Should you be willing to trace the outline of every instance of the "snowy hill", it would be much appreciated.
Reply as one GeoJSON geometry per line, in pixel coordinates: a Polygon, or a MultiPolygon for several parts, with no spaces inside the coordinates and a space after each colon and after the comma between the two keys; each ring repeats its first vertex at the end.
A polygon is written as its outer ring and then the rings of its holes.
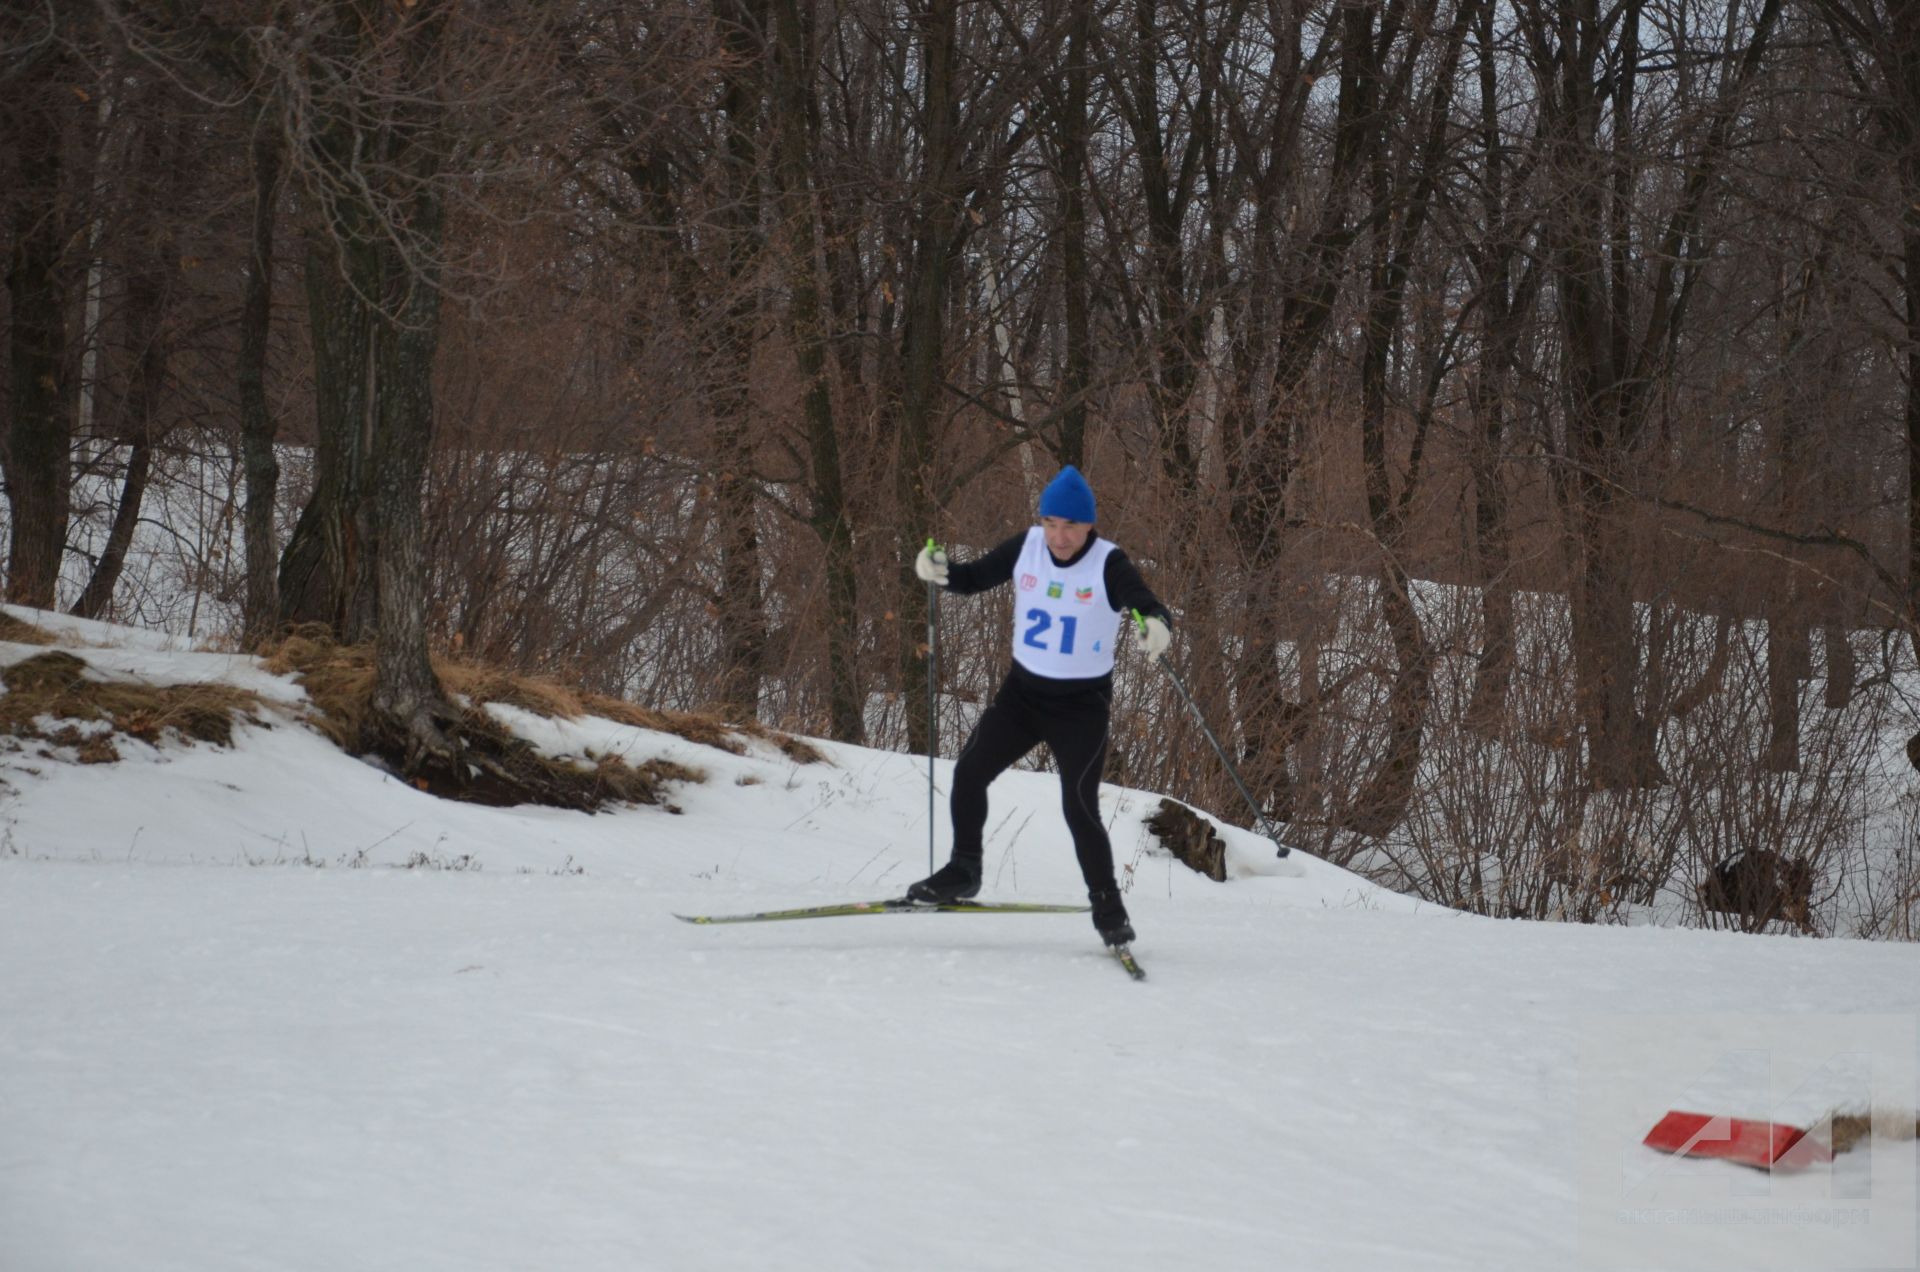
{"type": "MultiPolygon", "coordinates": [[[[447,804],[341,752],[293,717],[303,693],[246,658],[184,649],[177,640],[12,609],[59,634],[96,676],[241,685],[276,705],[226,747],[120,740],[118,763],[84,765],[71,747],[34,743],[0,756],[0,1261],[7,1272],[143,1269],[1441,1268],[1914,1266],[1915,1146],[1877,1142],[1814,1171],[1772,1175],[1653,1154],[1638,1139],[1670,1107],[1808,1122],[1836,1107],[1914,1106],[1920,964],[1911,945],[1486,921],[1426,906],[1226,827],[1230,881],[1214,884],[1167,857],[1141,823],[1159,797],[1108,786],[1102,797],[1150,980],[1133,984],[1104,955],[1085,916],[889,916],[703,930],[671,917],[899,894],[928,864],[926,760],[821,742],[826,764],[800,764],[760,741],[739,754],[601,720],[558,722],[495,708],[543,750],[671,759],[705,773],[660,807],[585,814],[447,804]]],[[[1078,901],[1080,885],[1051,774],[1010,772],[992,789],[986,895],[1001,899],[1078,901]]],[[[45,651],[0,642],[0,666],[45,651]]],[[[943,761],[936,855],[946,854],[943,761]]]]}

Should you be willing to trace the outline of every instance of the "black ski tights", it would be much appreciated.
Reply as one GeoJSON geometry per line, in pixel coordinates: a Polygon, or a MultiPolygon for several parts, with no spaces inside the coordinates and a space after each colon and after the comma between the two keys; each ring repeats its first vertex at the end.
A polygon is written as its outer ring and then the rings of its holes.
{"type": "Polygon", "coordinates": [[[979,859],[983,852],[982,836],[988,813],[987,787],[995,778],[1043,741],[1049,748],[1059,770],[1065,815],[1088,889],[1115,886],[1111,844],[1099,815],[1098,792],[1107,751],[1111,691],[1105,687],[1057,695],[1039,694],[1020,685],[1017,672],[1001,685],[992,704],[982,714],[955,765],[950,803],[955,857],[979,859]]]}

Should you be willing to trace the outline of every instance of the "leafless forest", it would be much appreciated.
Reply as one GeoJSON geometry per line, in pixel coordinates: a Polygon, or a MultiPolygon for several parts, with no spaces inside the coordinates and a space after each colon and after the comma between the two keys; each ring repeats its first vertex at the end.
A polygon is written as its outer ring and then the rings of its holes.
{"type": "MultiPolygon", "coordinates": [[[[1028,522],[1040,484],[1066,461],[1089,473],[1107,532],[1177,611],[1175,666],[1284,837],[1399,887],[1482,914],[1612,921],[1640,912],[1700,924],[1912,939],[1920,922],[1920,718],[1920,7],[1881,0],[932,0],[22,0],[0,17],[0,240],[4,240],[6,599],[260,647],[300,623],[376,648],[378,715],[404,764],[456,763],[466,742],[427,656],[447,650],[641,700],[898,749],[928,745],[927,598],[909,563],[924,538],[981,550],[1028,522]]],[[[1161,676],[1123,668],[1109,777],[1252,822],[1222,767],[1161,676]]],[[[1005,661],[1004,601],[939,606],[940,740],[949,756],[1005,661]]]]}

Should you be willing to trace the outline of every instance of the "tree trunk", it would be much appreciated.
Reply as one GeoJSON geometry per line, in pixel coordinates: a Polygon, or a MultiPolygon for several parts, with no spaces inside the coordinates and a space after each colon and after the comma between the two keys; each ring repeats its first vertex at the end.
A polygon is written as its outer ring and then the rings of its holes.
{"type": "Polygon", "coordinates": [[[759,36],[765,25],[765,5],[738,3],[721,6],[722,40],[728,54],[722,73],[721,107],[726,120],[726,206],[723,214],[724,294],[718,301],[717,327],[706,363],[709,369],[706,396],[715,428],[717,514],[720,520],[721,583],[720,625],[724,660],[719,696],[722,707],[737,719],[755,720],[766,667],[767,632],[757,515],[750,369],[757,307],[751,274],[760,257],[756,188],[757,126],[762,104],[762,47],[759,36]]]}
{"type": "MultiPolygon", "coordinates": [[[[1562,214],[1550,219],[1566,353],[1566,433],[1574,466],[1569,513],[1575,564],[1570,590],[1576,707],[1583,724],[1589,780],[1601,790],[1636,786],[1633,751],[1637,653],[1626,517],[1614,476],[1626,472],[1636,422],[1624,411],[1622,381],[1626,341],[1621,326],[1630,297],[1614,291],[1628,244],[1616,238],[1616,223],[1626,212],[1610,201],[1624,160],[1619,151],[1631,143],[1633,79],[1638,63],[1628,48],[1614,93],[1617,134],[1613,151],[1602,151],[1599,136],[1603,110],[1592,69],[1567,49],[1560,91],[1561,113],[1553,119],[1557,178],[1567,188],[1562,214]]],[[[1623,44],[1634,45],[1637,15],[1619,19],[1623,44]]],[[[1604,39],[1581,45],[1587,59],[1601,57],[1604,39]]]]}
{"type": "Polygon", "coordinates": [[[83,592],[72,610],[78,617],[104,619],[123,569],[140,513],[151,470],[151,457],[156,430],[154,418],[168,376],[168,351],[164,329],[166,286],[156,272],[172,269],[171,259],[163,252],[161,260],[149,262],[150,269],[129,279],[126,309],[127,331],[140,352],[127,394],[120,431],[131,440],[131,450],[120,497],[105,545],[83,592]]]}
{"type": "Polygon", "coordinates": [[[1066,55],[1066,105],[1059,131],[1062,291],[1066,351],[1064,373],[1060,388],[1064,404],[1060,425],[1060,462],[1080,467],[1086,463],[1087,400],[1092,383],[1091,292],[1087,243],[1086,172],[1092,0],[1067,0],[1071,13],[1066,55]]]}
{"type": "Polygon", "coordinates": [[[1507,202],[1507,158],[1500,134],[1495,5],[1483,4],[1477,10],[1482,153],[1485,166],[1483,212],[1488,230],[1483,277],[1479,281],[1483,332],[1480,362],[1470,377],[1468,393],[1474,425],[1471,453],[1473,515],[1480,584],[1481,634],[1466,722],[1469,728],[1491,736],[1504,721],[1515,656],[1513,589],[1508,575],[1511,565],[1511,536],[1503,461],[1508,419],[1508,399],[1520,343],[1540,272],[1530,265],[1516,288],[1513,274],[1521,233],[1510,223],[1507,202]]]}
{"type": "Polygon", "coordinates": [[[1910,642],[1920,656],[1920,208],[1914,205],[1920,198],[1920,162],[1910,161],[1901,167],[1906,176],[1903,221],[1904,264],[1907,352],[1905,435],[1908,464],[1907,610],[1910,642]]]}
{"type": "Polygon", "coordinates": [[[435,720],[446,704],[428,653],[428,576],[421,508],[433,433],[434,396],[432,379],[440,308],[437,273],[430,263],[439,247],[442,210],[428,170],[410,201],[408,228],[430,255],[414,261],[388,261],[384,312],[377,320],[377,424],[372,454],[372,502],[378,526],[374,710],[409,738],[411,761],[427,751],[447,749],[435,720]]]}
{"type": "Polygon", "coordinates": [[[860,743],[865,738],[864,699],[857,672],[858,600],[850,520],[841,469],[840,447],[828,377],[828,343],[811,180],[806,42],[797,0],[773,0],[776,34],[773,106],[777,148],[774,175],[781,231],[781,260],[789,290],[789,326],[803,388],[803,413],[809,448],[811,509],[808,522],[822,544],[828,609],[829,733],[834,740],[860,743]]]}
{"type": "Polygon", "coordinates": [[[1800,772],[1801,683],[1806,671],[1809,642],[1805,624],[1790,601],[1784,614],[1777,614],[1767,622],[1767,673],[1769,737],[1764,763],[1765,770],[1775,773],[1800,772]]]}
{"type": "Polygon", "coordinates": [[[77,616],[90,619],[104,619],[131,545],[150,475],[152,444],[148,433],[142,430],[133,441],[119,499],[106,542],[85,590],[71,611],[77,616]]]}
{"type": "Polygon", "coordinates": [[[1635,682],[1638,660],[1630,576],[1620,511],[1608,494],[1588,486],[1575,513],[1580,527],[1577,542],[1579,557],[1571,601],[1576,703],[1585,727],[1588,769],[1591,782],[1599,789],[1623,789],[1645,784],[1635,753],[1635,682]]]}
{"type": "Polygon", "coordinates": [[[1824,691],[1824,705],[1831,710],[1843,710],[1851,705],[1857,681],[1857,660],[1844,624],[1829,622],[1822,627],[1822,640],[1825,662],[1824,691]]]}
{"type": "Polygon", "coordinates": [[[1431,697],[1431,654],[1410,590],[1410,580],[1402,558],[1406,504],[1420,476],[1417,468],[1409,471],[1401,498],[1392,492],[1386,445],[1386,395],[1389,346],[1403,309],[1407,256],[1425,210],[1421,203],[1405,217],[1407,242],[1390,262],[1383,250],[1377,257],[1362,356],[1362,460],[1368,510],[1381,557],[1378,579],[1380,598],[1395,653],[1396,669],[1388,700],[1388,737],[1380,758],[1353,801],[1347,821],[1352,830],[1382,838],[1403,820],[1413,797],[1423,751],[1424,730],[1431,697]]]}
{"type": "Polygon", "coordinates": [[[243,296],[237,378],[245,490],[243,525],[246,576],[243,647],[256,650],[273,634],[280,618],[274,513],[280,471],[275,452],[277,428],[265,391],[271,320],[274,236],[283,153],[276,123],[264,108],[256,119],[251,148],[253,200],[249,264],[243,296]]]}
{"type": "MultiPolygon", "coordinates": [[[[1341,6],[1340,73],[1332,163],[1313,214],[1313,229],[1286,270],[1270,371],[1267,419],[1246,416],[1236,442],[1241,459],[1229,519],[1249,579],[1264,580],[1276,576],[1288,523],[1288,488],[1296,462],[1296,440],[1306,425],[1306,384],[1334,315],[1334,306],[1349,265],[1350,248],[1358,232],[1351,210],[1381,140],[1380,117],[1399,102],[1382,100],[1382,49],[1376,45],[1374,23],[1379,6],[1364,0],[1341,6]]],[[[1257,582],[1249,593],[1248,688],[1243,719],[1249,753],[1266,755],[1270,776],[1280,778],[1303,725],[1296,711],[1289,710],[1279,684],[1277,598],[1264,597],[1257,582]]],[[[1414,58],[1429,28],[1434,5],[1422,2],[1405,57],[1414,58]]],[[[1290,219],[1271,206],[1280,196],[1277,189],[1264,194],[1262,225],[1273,234],[1290,219]]],[[[1263,247],[1276,260],[1284,259],[1278,249],[1263,247]]]]}
{"type": "Polygon", "coordinates": [[[1644,0],[1629,0],[1602,13],[1595,0],[1582,0],[1576,11],[1543,14],[1528,36],[1546,92],[1541,130],[1556,204],[1543,222],[1562,318],[1567,449],[1575,470],[1569,483],[1569,536],[1578,559],[1571,587],[1577,704],[1583,720],[1591,781],[1601,789],[1657,785],[1664,780],[1652,749],[1659,721],[1636,717],[1637,656],[1630,528],[1634,462],[1644,454],[1653,385],[1666,379],[1698,271],[1696,245],[1727,148],[1738,103],[1754,78],[1781,7],[1779,0],[1764,0],[1747,46],[1711,107],[1708,127],[1685,171],[1683,189],[1661,225],[1636,225],[1644,179],[1635,110],[1644,0]]]}
{"type": "Polygon", "coordinates": [[[1452,95],[1453,71],[1472,19],[1471,3],[1456,16],[1426,108],[1426,125],[1415,160],[1419,170],[1403,203],[1383,149],[1371,165],[1374,251],[1361,359],[1362,406],[1361,419],[1362,466],[1368,513],[1381,556],[1381,599],[1396,657],[1396,675],[1390,692],[1388,741],[1381,758],[1354,803],[1351,821],[1355,829],[1378,838],[1402,822],[1415,793],[1431,696],[1431,652],[1413,600],[1403,554],[1407,510],[1421,481],[1422,433],[1416,429],[1406,476],[1398,496],[1393,492],[1387,450],[1387,408],[1389,357],[1404,316],[1408,280],[1429,210],[1444,152],[1452,95]]]}
{"type": "Polygon", "coordinates": [[[1168,80],[1169,34],[1162,22],[1158,0],[1134,0],[1132,60],[1126,82],[1117,86],[1121,109],[1137,147],[1140,210],[1145,219],[1147,259],[1142,284],[1146,389],[1162,468],[1175,490],[1194,490],[1200,465],[1188,423],[1187,403],[1194,390],[1206,352],[1205,335],[1210,306],[1189,298],[1189,255],[1185,224],[1201,130],[1209,125],[1211,89],[1203,80],[1181,145],[1173,110],[1164,104],[1162,91],[1168,80]]]}
{"type": "Polygon", "coordinates": [[[118,504],[105,546],[72,613],[98,620],[106,615],[125,562],[139,516],[150,473],[152,446],[156,435],[155,416],[167,382],[169,353],[165,331],[167,296],[166,276],[174,270],[171,232],[158,232],[159,250],[128,278],[125,308],[125,326],[129,344],[139,350],[115,433],[131,442],[131,452],[118,504]]]}
{"type": "Polygon", "coordinates": [[[54,607],[70,511],[70,455],[72,427],[63,215],[61,193],[63,132],[57,107],[68,95],[55,82],[59,58],[45,54],[39,66],[9,87],[18,104],[0,116],[15,121],[8,141],[16,154],[18,174],[7,276],[10,305],[10,421],[0,453],[12,515],[5,596],[13,603],[42,608],[54,607]]]}
{"type": "MultiPolygon", "coordinates": [[[[377,540],[369,469],[378,407],[376,310],[385,294],[382,255],[403,227],[393,223],[395,192],[368,188],[368,159],[388,160],[396,99],[379,96],[371,80],[344,90],[304,150],[321,194],[311,200],[304,272],[314,367],[316,428],[314,489],[280,558],[279,607],[283,624],[319,622],[347,644],[373,639],[375,626],[377,540]]],[[[386,80],[396,68],[377,65],[370,44],[392,34],[378,32],[359,0],[334,0],[315,16],[329,19],[315,34],[316,49],[334,65],[355,65],[386,80]]],[[[433,19],[410,10],[411,16],[394,20],[422,24],[433,19]]]]}
{"type": "Polygon", "coordinates": [[[386,188],[379,191],[393,219],[377,242],[378,311],[369,318],[374,342],[370,499],[376,533],[373,715],[390,738],[405,738],[407,773],[431,764],[464,774],[463,749],[444,735],[440,724],[454,715],[431,664],[428,640],[429,577],[422,509],[434,427],[434,367],[439,331],[445,214],[439,182],[445,158],[445,109],[434,91],[438,45],[452,3],[440,0],[399,21],[397,77],[407,92],[390,105],[384,132],[386,188]]]}
{"type": "Polygon", "coordinates": [[[1486,735],[1496,732],[1505,716],[1515,659],[1514,592],[1508,574],[1511,567],[1511,545],[1506,493],[1501,457],[1505,429],[1504,376],[1495,381],[1491,369],[1484,368],[1475,379],[1473,411],[1478,428],[1473,438],[1472,473],[1473,514],[1480,589],[1480,643],[1475,655],[1473,687],[1466,715],[1467,726],[1486,735]]]}
{"type": "Polygon", "coordinates": [[[926,659],[931,656],[922,639],[928,614],[925,590],[911,568],[916,536],[934,533],[940,503],[934,487],[935,417],[943,393],[947,291],[960,241],[957,222],[961,215],[959,181],[956,0],[929,0],[916,25],[923,44],[921,71],[926,135],[914,192],[913,243],[900,348],[900,393],[894,421],[897,432],[896,492],[902,528],[898,616],[899,679],[906,708],[907,749],[925,753],[932,744],[931,703],[927,695],[926,659]]]}
{"type": "Polygon", "coordinates": [[[314,488],[280,558],[279,611],[282,624],[316,622],[324,625],[349,644],[370,635],[373,593],[370,562],[374,547],[366,482],[372,426],[374,329],[368,307],[359,297],[380,295],[371,244],[345,235],[331,241],[324,230],[309,239],[305,276],[315,375],[316,440],[314,488]]]}
{"type": "Polygon", "coordinates": [[[141,121],[137,144],[123,158],[134,180],[148,183],[155,226],[144,238],[127,277],[124,308],[125,345],[136,353],[119,414],[108,431],[115,440],[129,443],[131,451],[118,506],[103,550],[73,612],[81,617],[105,618],[124,567],[148,484],[153,449],[168,431],[159,415],[170,375],[171,344],[169,310],[179,268],[175,194],[195,177],[190,168],[187,131],[163,117],[141,121]]]}

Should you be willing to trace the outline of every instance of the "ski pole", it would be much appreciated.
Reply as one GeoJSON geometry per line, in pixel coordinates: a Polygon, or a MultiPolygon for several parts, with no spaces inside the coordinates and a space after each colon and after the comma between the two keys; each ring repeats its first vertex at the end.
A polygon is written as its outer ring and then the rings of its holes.
{"type": "MultiPolygon", "coordinates": [[[[927,583],[928,605],[927,610],[928,726],[929,875],[935,871],[935,758],[937,751],[937,691],[936,674],[938,586],[930,579],[927,583]]],[[[926,547],[935,552],[939,551],[938,544],[929,536],[926,547]]]]}
{"type": "MultiPolygon", "coordinates": [[[[1164,654],[1155,661],[1159,664],[1190,711],[1252,813],[1256,832],[1267,822],[1265,817],[1219,741],[1205,720],[1200,709],[1164,654]]],[[[1285,858],[1290,854],[1290,848],[1275,837],[1269,836],[1271,842],[1275,843],[1278,857],[1285,858]]],[[[1132,615],[1141,632],[1145,632],[1145,616],[1137,609],[1133,609],[1132,615]]]]}

